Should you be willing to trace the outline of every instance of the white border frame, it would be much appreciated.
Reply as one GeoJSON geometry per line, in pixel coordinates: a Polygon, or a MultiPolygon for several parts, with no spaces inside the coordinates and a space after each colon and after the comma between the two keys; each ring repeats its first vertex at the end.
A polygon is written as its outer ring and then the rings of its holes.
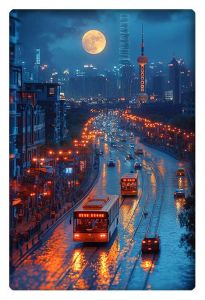
{"type": "Polygon", "coordinates": [[[1,215],[0,219],[1,237],[1,272],[0,289],[2,299],[35,299],[40,296],[44,299],[52,299],[70,297],[70,299],[90,299],[91,297],[124,299],[129,296],[129,300],[134,299],[173,299],[173,297],[189,300],[203,297],[205,261],[204,256],[204,221],[204,204],[205,200],[202,196],[203,180],[202,172],[198,167],[203,165],[205,137],[204,131],[205,127],[204,120],[205,95],[204,94],[204,67],[203,69],[205,48],[204,35],[205,21],[204,10],[205,6],[202,0],[131,0],[127,1],[121,0],[99,0],[95,2],[91,0],[77,0],[73,1],[65,0],[54,1],[44,0],[27,1],[23,0],[3,1],[7,3],[0,4],[0,30],[1,42],[0,63],[1,69],[0,76],[1,98],[1,116],[3,120],[0,127],[1,147],[0,160],[1,158],[1,172],[0,177],[1,187],[0,191],[1,195],[1,215]],[[193,9],[196,14],[196,108],[196,139],[197,143],[196,162],[197,171],[196,182],[196,234],[197,247],[196,256],[196,288],[192,291],[104,291],[101,292],[91,291],[12,291],[9,287],[9,247],[8,249],[9,226],[8,222],[9,210],[8,200],[9,194],[8,184],[9,176],[8,158],[9,132],[9,115],[8,111],[9,107],[8,103],[9,97],[9,74],[8,70],[9,52],[9,11],[13,9],[193,9]]]}

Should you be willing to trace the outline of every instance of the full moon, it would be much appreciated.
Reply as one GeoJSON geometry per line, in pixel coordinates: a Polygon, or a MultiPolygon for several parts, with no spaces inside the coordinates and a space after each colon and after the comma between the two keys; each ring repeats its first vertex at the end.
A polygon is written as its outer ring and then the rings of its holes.
{"type": "Polygon", "coordinates": [[[88,31],[83,35],[82,42],[83,47],[85,51],[91,54],[98,54],[103,51],[106,45],[106,39],[103,33],[97,30],[91,30],[89,31],[88,31]]]}

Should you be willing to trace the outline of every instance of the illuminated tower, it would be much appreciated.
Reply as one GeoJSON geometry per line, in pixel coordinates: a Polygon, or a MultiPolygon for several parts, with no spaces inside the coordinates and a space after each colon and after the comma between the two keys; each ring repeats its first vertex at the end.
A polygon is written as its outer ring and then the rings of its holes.
{"type": "Polygon", "coordinates": [[[142,27],[142,34],[141,51],[141,56],[138,57],[137,61],[139,65],[139,91],[138,98],[137,98],[139,103],[143,103],[147,102],[148,98],[148,96],[146,93],[146,86],[145,82],[146,78],[145,73],[145,65],[147,64],[148,60],[148,59],[144,54],[144,41],[143,24],[142,27]]]}

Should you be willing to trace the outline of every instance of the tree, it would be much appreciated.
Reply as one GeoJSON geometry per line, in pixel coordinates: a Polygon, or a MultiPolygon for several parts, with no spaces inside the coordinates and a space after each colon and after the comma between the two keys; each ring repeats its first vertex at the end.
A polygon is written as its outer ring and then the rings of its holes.
{"type": "Polygon", "coordinates": [[[195,198],[194,187],[191,194],[186,199],[186,203],[183,210],[179,215],[179,218],[181,226],[186,228],[186,233],[183,234],[181,238],[181,245],[186,247],[187,254],[192,257],[194,258],[195,256],[195,198]]]}

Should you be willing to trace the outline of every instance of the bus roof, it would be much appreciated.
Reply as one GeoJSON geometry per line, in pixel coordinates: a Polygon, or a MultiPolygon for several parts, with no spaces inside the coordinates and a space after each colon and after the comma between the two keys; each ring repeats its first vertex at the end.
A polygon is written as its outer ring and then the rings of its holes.
{"type": "Polygon", "coordinates": [[[138,177],[137,173],[128,173],[124,174],[121,178],[122,179],[126,178],[124,179],[129,178],[137,178],[138,177]]]}
{"type": "Polygon", "coordinates": [[[82,211],[109,211],[113,204],[119,199],[119,195],[108,195],[104,196],[96,196],[92,197],[92,198],[88,196],[75,210],[75,212],[82,211]]]}

